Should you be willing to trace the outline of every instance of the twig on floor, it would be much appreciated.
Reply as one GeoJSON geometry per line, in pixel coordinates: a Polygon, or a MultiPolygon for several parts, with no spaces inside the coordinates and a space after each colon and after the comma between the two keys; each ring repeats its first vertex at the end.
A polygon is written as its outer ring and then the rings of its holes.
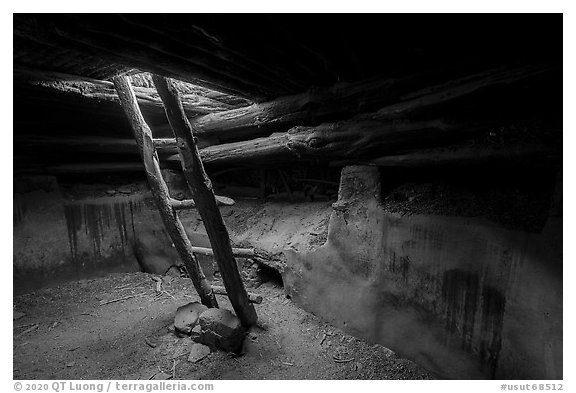
{"type": "Polygon", "coordinates": [[[156,282],[155,292],[159,295],[162,293],[162,280],[161,278],[156,276],[152,276],[151,279],[156,282]]]}
{"type": "Polygon", "coordinates": [[[173,358],[172,374],[172,379],[175,379],[175,374],[177,361],[174,359],[173,358]]]}
{"type": "Polygon", "coordinates": [[[289,366],[294,366],[294,365],[293,363],[285,362],[280,362],[284,365],[289,366]]]}
{"type": "Polygon", "coordinates": [[[13,319],[14,321],[24,317],[27,315],[25,313],[14,310],[13,317],[13,319]]]}
{"type": "Polygon", "coordinates": [[[149,283],[147,280],[136,284],[128,284],[113,288],[116,290],[122,291],[125,290],[133,290],[142,286],[149,283]]]}
{"type": "Polygon", "coordinates": [[[148,378],[148,380],[152,380],[152,378],[153,378],[160,373],[159,371],[154,373],[148,378]]]}
{"type": "Polygon", "coordinates": [[[36,323],[29,323],[31,324],[27,324],[16,326],[15,329],[19,329],[28,327],[36,325],[36,323]]]}
{"type": "Polygon", "coordinates": [[[352,361],[356,359],[352,358],[348,359],[342,359],[333,355],[333,360],[337,363],[347,363],[352,361]]]}
{"type": "Polygon", "coordinates": [[[152,348],[156,348],[158,344],[156,343],[151,342],[146,336],[144,339],[144,340],[146,344],[152,348]]]}
{"type": "Polygon", "coordinates": [[[40,325],[36,324],[34,325],[22,332],[16,336],[14,337],[17,338],[18,338],[24,335],[33,331],[39,327],[39,326],[40,325]]]}
{"type": "Polygon", "coordinates": [[[327,335],[328,334],[324,333],[322,339],[320,343],[320,346],[322,346],[325,341],[327,337],[327,335]]]}
{"type": "Polygon", "coordinates": [[[171,297],[175,300],[177,300],[173,295],[166,291],[164,291],[162,292],[170,296],[171,297]]]}
{"type": "Polygon", "coordinates": [[[237,359],[238,355],[236,355],[236,354],[232,352],[227,352],[228,356],[238,363],[239,363],[241,362],[237,359]]]}
{"type": "Polygon", "coordinates": [[[132,295],[128,296],[112,300],[106,301],[100,301],[99,305],[101,306],[116,302],[118,302],[141,296],[145,295],[145,293],[140,293],[142,294],[132,295]]]}

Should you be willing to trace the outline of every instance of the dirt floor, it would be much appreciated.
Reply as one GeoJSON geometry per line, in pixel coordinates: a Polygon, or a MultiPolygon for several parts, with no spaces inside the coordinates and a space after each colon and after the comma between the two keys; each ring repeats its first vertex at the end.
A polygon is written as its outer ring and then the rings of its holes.
{"type": "MultiPolygon", "coordinates": [[[[213,353],[198,363],[187,362],[191,339],[176,336],[173,329],[173,317],[177,307],[198,299],[189,279],[164,277],[163,293],[158,295],[151,275],[144,273],[115,273],[106,277],[76,281],[14,297],[14,331],[13,336],[14,364],[13,379],[158,379],[162,378],[187,379],[430,379],[434,376],[408,360],[397,358],[393,352],[379,345],[373,346],[340,331],[299,308],[286,298],[280,284],[270,281],[249,290],[264,297],[263,303],[255,306],[259,316],[259,325],[251,329],[246,338],[242,355],[236,356],[219,351],[213,353]]],[[[217,296],[221,307],[232,309],[226,296],[217,296]]]]}

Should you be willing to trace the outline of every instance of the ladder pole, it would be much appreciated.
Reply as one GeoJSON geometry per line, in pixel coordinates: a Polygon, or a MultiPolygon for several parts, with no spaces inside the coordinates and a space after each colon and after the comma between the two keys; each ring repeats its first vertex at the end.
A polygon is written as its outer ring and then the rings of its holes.
{"type": "Polygon", "coordinates": [[[236,262],[234,258],[228,232],[217,205],[211,182],[206,173],[199,155],[192,128],[183,109],[179,94],[171,80],[153,74],[153,81],[162,100],[168,120],[173,130],[182,164],[184,174],[190,189],[198,211],[202,218],[211,244],[215,259],[218,265],[228,296],[237,316],[245,327],[255,325],[257,321],[257,314],[249,298],[240,276],[236,262]]]}
{"type": "Polygon", "coordinates": [[[189,273],[194,286],[200,297],[202,303],[208,307],[217,308],[218,304],[212,289],[192,251],[192,246],[187,236],[184,228],[170,202],[169,190],[161,174],[158,156],[155,149],[151,131],[144,119],[138,106],[137,101],[129,80],[127,76],[117,76],[113,80],[122,107],[127,116],[136,140],[143,161],[148,182],[164,225],[178,253],[189,273]]]}

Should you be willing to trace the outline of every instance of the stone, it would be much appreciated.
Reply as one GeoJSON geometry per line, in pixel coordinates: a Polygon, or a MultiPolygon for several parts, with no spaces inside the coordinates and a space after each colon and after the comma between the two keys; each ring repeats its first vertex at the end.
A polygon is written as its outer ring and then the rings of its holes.
{"type": "Polygon", "coordinates": [[[205,311],[200,315],[199,322],[201,329],[199,341],[204,344],[222,349],[228,352],[236,352],[241,349],[244,338],[244,330],[239,319],[231,312],[225,309],[220,309],[212,308],[205,311]]]}
{"type": "Polygon", "coordinates": [[[192,340],[196,342],[198,342],[200,338],[201,333],[201,329],[200,325],[197,324],[191,331],[190,335],[192,340]]]}
{"type": "Polygon", "coordinates": [[[211,348],[203,344],[195,343],[192,346],[188,359],[189,362],[197,363],[203,359],[211,353],[211,348]]]}
{"type": "Polygon", "coordinates": [[[220,335],[227,336],[235,333],[242,328],[240,320],[229,310],[220,308],[210,308],[200,314],[200,325],[203,330],[209,329],[220,335]]]}
{"type": "Polygon", "coordinates": [[[198,322],[200,314],[206,311],[207,307],[198,302],[192,302],[178,308],[175,315],[174,320],[174,326],[176,331],[185,334],[190,334],[193,328],[198,322]]]}

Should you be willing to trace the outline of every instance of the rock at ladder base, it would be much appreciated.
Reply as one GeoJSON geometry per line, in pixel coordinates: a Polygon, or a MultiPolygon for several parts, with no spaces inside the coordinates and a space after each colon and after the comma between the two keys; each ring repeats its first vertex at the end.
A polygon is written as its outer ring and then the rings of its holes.
{"type": "Polygon", "coordinates": [[[190,334],[193,327],[197,324],[200,314],[207,310],[207,307],[198,302],[192,302],[178,308],[176,312],[174,320],[174,324],[175,330],[181,333],[186,334],[190,334]]]}
{"type": "Polygon", "coordinates": [[[228,310],[222,309],[212,308],[203,312],[200,316],[199,320],[201,331],[199,341],[204,344],[222,349],[228,352],[236,352],[240,350],[244,339],[244,330],[239,319],[228,310]]]}

